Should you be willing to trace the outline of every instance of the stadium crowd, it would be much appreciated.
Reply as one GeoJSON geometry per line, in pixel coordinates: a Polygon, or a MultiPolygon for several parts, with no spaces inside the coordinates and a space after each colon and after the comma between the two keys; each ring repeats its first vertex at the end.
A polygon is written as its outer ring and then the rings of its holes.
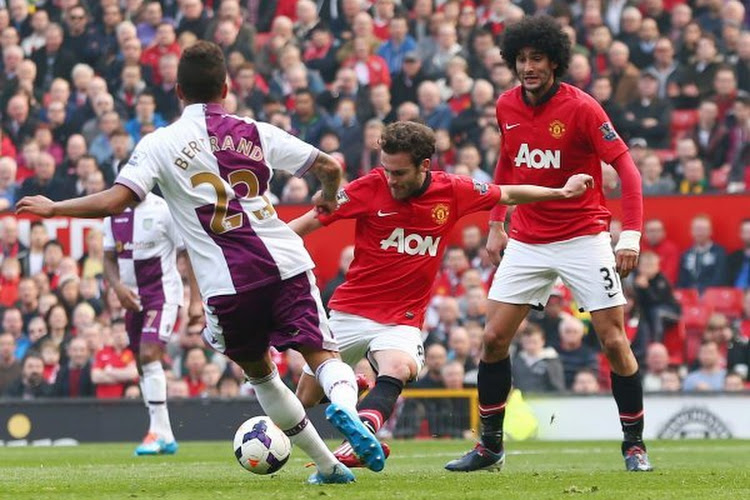
{"type": "MultiPolygon", "coordinates": [[[[198,39],[214,40],[223,48],[228,62],[231,91],[224,104],[229,112],[267,121],[336,156],[349,181],[379,166],[378,140],[384,125],[397,120],[421,120],[437,132],[437,151],[432,167],[490,182],[498,158],[499,134],[493,107],[498,94],[518,84],[497,48],[505,27],[526,15],[548,13],[563,23],[575,49],[566,81],[589,92],[603,106],[628,144],[642,175],[644,195],[742,193],[750,183],[750,14],[737,0],[492,0],[488,1],[426,0],[212,0],[52,1],[0,0],[0,150],[0,210],[10,210],[21,196],[41,194],[57,200],[98,192],[111,185],[134,145],[145,134],[174,120],[181,112],[175,89],[179,54],[198,39]]],[[[27,247],[19,239],[17,220],[11,214],[2,219],[0,282],[0,394],[9,397],[140,397],[135,358],[127,345],[122,306],[103,278],[102,232],[93,229],[86,236],[86,254],[78,261],[66,255],[41,222],[32,222],[27,247]]],[[[712,240],[711,220],[699,215],[690,224],[693,246],[679,250],[658,219],[647,220],[638,272],[624,283],[628,298],[628,332],[642,364],[646,391],[744,390],[750,364],[750,218],[737,227],[744,248],[727,250],[712,240]]],[[[495,270],[486,255],[479,227],[464,228],[462,245],[448,249],[425,327],[426,373],[412,386],[460,388],[475,383],[488,285],[495,270]]],[[[535,311],[519,330],[513,364],[515,385],[523,391],[593,393],[608,390],[609,372],[586,314],[579,312],[565,287],[560,284],[543,311],[535,311]]],[[[199,331],[188,329],[184,307],[166,357],[169,397],[231,397],[249,392],[238,367],[205,347],[199,331]]],[[[270,184],[277,203],[307,203],[318,186],[294,177],[276,174],[270,184]]],[[[285,381],[294,386],[304,363],[296,352],[277,357],[285,381]]],[[[342,279],[353,255],[349,247],[341,256],[340,274],[326,285],[324,299],[342,279]]],[[[604,165],[607,194],[618,195],[617,176],[604,165]]],[[[619,235],[613,223],[613,245],[619,235]]]]}

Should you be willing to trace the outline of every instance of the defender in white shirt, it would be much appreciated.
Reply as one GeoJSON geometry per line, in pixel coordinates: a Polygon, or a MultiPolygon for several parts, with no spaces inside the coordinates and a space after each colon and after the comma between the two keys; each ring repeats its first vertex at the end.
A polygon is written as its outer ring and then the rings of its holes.
{"type": "Polygon", "coordinates": [[[127,311],[125,321],[131,348],[137,355],[143,397],[149,411],[150,423],[148,432],[142,443],[135,450],[136,455],[174,454],[178,447],[172,431],[167,407],[166,378],[161,362],[165,346],[175,326],[179,308],[183,300],[183,284],[176,265],[177,252],[184,250],[184,245],[174,223],[165,200],[149,192],[140,204],[117,215],[104,218],[104,271],[106,279],[127,311]]]}
{"type": "MultiPolygon", "coordinates": [[[[55,203],[41,196],[23,198],[16,210],[48,217],[58,215],[93,217],[117,214],[140,200],[158,183],[184,241],[206,309],[207,326],[203,338],[215,349],[226,354],[243,368],[266,414],[311,457],[319,469],[308,479],[312,484],[353,482],[355,476],[332,455],[308,420],[301,403],[282,382],[268,352],[271,345],[281,350],[293,348],[302,353],[331,402],[325,415],[348,440],[363,463],[376,472],[383,469],[385,461],[380,443],[356,416],[357,387],[352,369],[340,360],[311,271],[313,264],[299,237],[279,219],[265,195],[274,168],[299,175],[311,170],[322,182],[322,192],[313,199],[319,211],[333,212],[342,171],[336,160],[275,127],[229,114],[220,106],[227,92],[226,71],[222,50],[214,43],[201,41],[185,51],[179,62],[177,94],[187,104],[180,120],[143,138],[111,189],[89,196],[55,203]]],[[[195,301],[200,294],[191,286],[191,317],[197,317],[195,301]]]]}

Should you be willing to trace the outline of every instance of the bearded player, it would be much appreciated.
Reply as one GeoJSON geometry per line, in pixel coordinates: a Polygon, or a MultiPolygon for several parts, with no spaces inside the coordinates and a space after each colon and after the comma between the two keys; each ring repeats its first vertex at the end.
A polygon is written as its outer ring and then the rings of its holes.
{"type": "Polygon", "coordinates": [[[575,172],[591,175],[597,188],[576,199],[547,202],[517,208],[512,215],[509,241],[504,229],[505,207],[499,207],[491,212],[487,249],[496,261],[507,242],[504,255],[491,287],[478,378],[479,411],[482,423],[481,440],[471,452],[445,465],[451,471],[498,470],[504,464],[503,429],[506,403],[511,386],[510,344],[518,327],[532,307],[543,307],[558,276],[571,289],[580,308],[590,312],[593,325],[612,370],[612,388],[624,437],[621,448],[627,471],[652,471],[642,437],[644,418],[641,375],[624,330],[624,298],[620,280],[634,269],[637,262],[642,221],[642,201],[640,176],[625,144],[617,134],[605,112],[593,98],[577,88],[560,82],[568,67],[571,51],[569,39],[551,17],[527,17],[505,31],[502,46],[503,56],[522,84],[502,94],[496,105],[497,120],[502,132],[500,159],[493,179],[502,185],[526,183],[554,186],[575,172]],[[611,164],[617,171],[622,182],[623,230],[613,254],[608,229],[611,217],[601,189],[602,170],[601,161],[611,164]]]}
{"type": "MultiPolygon", "coordinates": [[[[343,284],[337,288],[329,304],[331,311],[331,329],[335,333],[343,360],[352,366],[365,356],[378,374],[374,387],[358,404],[359,417],[375,433],[388,419],[405,384],[417,377],[424,362],[421,330],[433,283],[446,247],[446,237],[462,216],[502,204],[515,204],[580,197],[592,183],[590,175],[575,175],[559,184],[565,187],[501,186],[477,182],[468,177],[429,171],[435,150],[435,135],[427,126],[411,122],[398,122],[387,126],[380,141],[382,167],[352,182],[338,193],[338,208],[331,214],[318,214],[313,210],[290,222],[290,227],[302,235],[341,219],[356,219],[354,259],[343,284]]],[[[317,404],[324,394],[307,367],[298,386],[297,395],[306,406],[317,404]]],[[[334,454],[347,466],[362,466],[346,442],[334,454]]]]}

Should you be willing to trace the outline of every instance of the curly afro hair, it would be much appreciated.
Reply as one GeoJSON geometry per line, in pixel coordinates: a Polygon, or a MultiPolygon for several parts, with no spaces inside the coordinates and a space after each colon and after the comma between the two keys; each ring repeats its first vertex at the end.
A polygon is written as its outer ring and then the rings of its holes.
{"type": "Polygon", "coordinates": [[[514,73],[516,73],[516,59],[523,48],[530,47],[547,55],[550,61],[557,64],[554,74],[557,80],[566,74],[571,56],[571,43],[569,38],[562,30],[559,24],[551,17],[543,15],[541,16],[525,17],[519,22],[509,27],[505,30],[501,46],[502,54],[507,63],[514,73]]]}

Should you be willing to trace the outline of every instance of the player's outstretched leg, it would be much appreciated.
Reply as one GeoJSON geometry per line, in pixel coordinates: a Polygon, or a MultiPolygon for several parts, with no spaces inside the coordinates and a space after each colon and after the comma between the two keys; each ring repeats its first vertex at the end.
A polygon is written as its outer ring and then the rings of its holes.
{"type": "MultiPolygon", "coordinates": [[[[327,447],[306,415],[302,404],[280,379],[278,372],[274,366],[271,373],[261,378],[249,378],[259,402],[265,412],[277,426],[285,432],[293,444],[299,446],[313,461],[317,468],[317,472],[311,475],[307,482],[314,484],[343,483],[353,482],[355,478],[349,469],[338,461],[327,447]]],[[[268,363],[272,364],[269,358],[268,363]]]]}
{"type": "Polygon", "coordinates": [[[503,445],[503,428],[506,403],[511,386],[511,370],[510,357],[506,358],[500,361],[492,363],[480,362],[478,372],[478,385],[479,407],[482,429],[480,442],[473,449],[463,456],[446,464],[445,469],[456,472],[469,472],[481,470],[500,470],[505,463],[505,455],[503,445]]]}
{"type": "Polygon", "coordinates": [[[326,417],[345,437],[351,445],[354,452],[369,469],[377,472],[383,470],[385,463],[385,457],[381,445],[371,430],[362,422],[357,414],[356,408],[358,393],[355,377],[352,369],[338,358],[330,358],[319,364],[316,370],[316,377],[320,385],[331,402],[326,411],[326,417]]]}
{"type": "Polygon", "coordinates": [[[644,425],[643,392],[640,371],[636,371],[633,375],[623,377],[611,372],[611,378],[613,395],[619,410],[619,416],[624,437],[621,449],[625,462],[626,470],[634,472],[645,472],[654,470],[651,466],[642,436],[644,425]]]}
{"type": "MultiPolygon", "coordinates": [[[[394,377],[386,375],[379,375],[374,386],[360,402],[357,407],[359,419],[376,435],[385,422],[390,418],[398,398],[404,388],[404,382],[394,377]]],[[[349,443],[344,443],[334,451],[334,455],[343,463],[350,467],[363,467],[362,463],[354,453],[349,443]]],[[[390,449],[386,443],[381,443],[385,460],[390,456],[390,449]]]]}

